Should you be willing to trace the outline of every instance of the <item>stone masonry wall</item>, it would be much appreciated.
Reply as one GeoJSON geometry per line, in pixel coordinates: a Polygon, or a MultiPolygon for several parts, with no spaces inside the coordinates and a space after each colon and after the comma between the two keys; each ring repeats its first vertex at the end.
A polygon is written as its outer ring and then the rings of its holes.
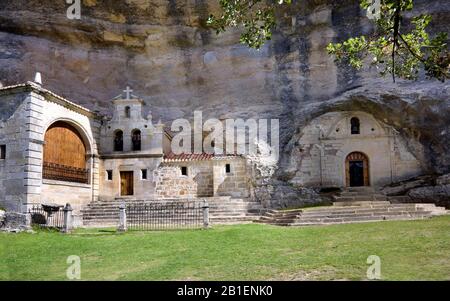
{"type": "Polygon", "coordinates": [[[216,195],[223,196],[231,196],[233,197],[244,198],[249,196],[249,176],[247,172],[246,164],[246,160],[242,158],[231,158],[226,160],[222,160],[214,162],[214,188],[216,195]],[[225,168],[226,164],[230,164],[231,172],[227,173],[225,168]]]}
{"type": "Polygon", "coordinates": [[[156,183],[156,196],[159,198],[192,198],[196,196],[197,192],[197,184],[191,177],[187,176],[182,176],[180,167],[173,166],[164,166],[159,168],[154,171],[154,179],[156,183]]]}
{"type": "Polygon", "coordinates": [[[371,186],[381,186],[410,177],[419,175],[422,171],[420,161],[409,151],[408,144],[391,128],[386,126],[367,113],[355,111],[347,112],[331,112],[323,115],[313,120],[304,128],[292,161],[293,166],[297,171],[295,177],[290,181],[294,184],[316,187],[346,187],[345,159],[351,152],[362,152],[369,158],[369,181],[371,186]],[[360,121],[360,134],[350,134],[350,120],[356,116],[360,121]]]}
{"type": "Polygon", "coordinates": [[[83,109],[71,104],[31,83],[24,86],[4,90],[0,90],[0,145],[6,145],[6,158],[0,162],[0,205],[11,211],[25,212],[29,204],[46,202],[50,201],[63,205],[70,201],[70,193],[64,195],[63,191],[71,191],[74,196],[75,208],[74,215],[82,207],[81,203],[86,204],[90,202],[98,196],[99,183],[97,143],[99,128],[99,122],[95,120],[94,115],[83,109]],[[83,192],[67,188],[67,183],[61,182],[43,183],[42,174],[44,137],[47,128],[56,121],[68,122],[76,128],[82,136],[87,148],[87,168],[92,172],[89,184],[79,188],[83,192]]]}
{"type": "Polygon", "coordinates": [[[0,160],[0,205],[10,211],[20,212],[25,211],[24,204],[28,202],[28,199],[33,197],[35,190],[33,187],[35,181],[39,176],[39,170],[35,164],[33,156],[35,151],[42,146],[42,142],[38,140],[33,136],[34,128],[34,124],[37,120],[36,115],[40,113],[42,108],[36,102],[36,96],[26,89],[22,89],[13,94],[9,91],[0,91],[0,96],[2,101],[0,101],[0,145],[6,145],[6,156],[4,160],[0,160]]]}

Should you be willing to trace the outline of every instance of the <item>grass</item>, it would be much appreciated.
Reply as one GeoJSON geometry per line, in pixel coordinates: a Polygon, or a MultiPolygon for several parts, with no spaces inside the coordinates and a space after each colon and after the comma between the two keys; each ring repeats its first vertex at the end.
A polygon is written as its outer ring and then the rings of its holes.
{"type": "Polygon", "coordinates": [[[337,279],[364,280],[368,266],[366,260],[369,255],[378,255],[381,259],[381,275],[383,280],[450,280],[450,215],[421,221],[401,221],[294,228],[284,228],[257,224],[215,227],[209,230],[197,230],[154,232],[129,232],[121,235],[113,230],[81,229],[70,235],[44,231],[17,234],[0,233],[0,280],[66,280],[67,256],[78,255],[81,259],[81,280],[305,280],[333,280],[337,279]]]}

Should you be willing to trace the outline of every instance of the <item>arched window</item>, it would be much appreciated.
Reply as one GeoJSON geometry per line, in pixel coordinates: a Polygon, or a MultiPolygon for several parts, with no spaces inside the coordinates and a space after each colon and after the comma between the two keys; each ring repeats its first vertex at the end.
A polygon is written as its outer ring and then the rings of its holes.
{"type": "Polygon", "coordinates": [[[133,130],[132,135],[132,145],[133,151],[140,151],[141,149],[141,131],[139,130],[133,130]]]}
{"type": "Polygon", "coordinates": [[[351,134],[360,134],[360,120],[358,118],[354,117],[352,118],[351,119],[351,134]]]}
{"type": "Polygon", "coordinates": [[[131,107],[127,106],[125,108],[125,117],[130,118],[131,113],[130,112],[130,108],[131,107]]]}
{"type": "Polygon", "coordinates": [[[86,160],[87,149],[82,137],[75,127],[65,122],[59,121],[51,125],[45,133],[44,142],[43,178],[47,179],[71,182],[88,183],[89,181],[89,173],[86,160]]]}
{"type": "Polygon", "coordinates": [[[123,151],[123,132],[120,130],[119,130],[115,132],[114,139],[114,151],[123,151]]]}

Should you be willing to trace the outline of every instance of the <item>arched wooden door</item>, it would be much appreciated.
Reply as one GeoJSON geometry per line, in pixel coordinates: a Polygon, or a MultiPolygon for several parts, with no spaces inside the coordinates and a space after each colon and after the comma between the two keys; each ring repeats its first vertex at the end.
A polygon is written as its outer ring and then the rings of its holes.
{"type": "Polygon", "coordinates": [[[88,183],[88,171],[86,167],[86,154],[87,150],[81,135],[79,133],[73,126],[65,122],[59,121],[51,125],[45,134],[44,143],[44,147],[43,178],[48,179],[73,182],[88,183]]]}
{"type": "Polygon", "coordinates": [[[366,155],[360,152],[352,152],[347,156],[345,164],[346,174],[346,187],[353,187],[368,186],[370,185],[369,172],[369,161],[366,155]]]}

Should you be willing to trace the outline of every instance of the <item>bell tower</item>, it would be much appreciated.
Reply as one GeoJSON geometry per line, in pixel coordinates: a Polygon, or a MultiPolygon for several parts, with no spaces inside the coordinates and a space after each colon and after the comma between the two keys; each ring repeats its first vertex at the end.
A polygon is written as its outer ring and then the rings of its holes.
{"type": "Polygon", "coordinates": [[[143,100],[132,94],[133,90],[132,91],[128,85],[127,88],[122,91],[126,94],[124,98],[122,93],[113,100],[114,108],[113,119],[111,120],[117,121],[121,121],[125,120],[136,121],[143,119],[142,112],[142,107],[144,103],[143,100]]]}

